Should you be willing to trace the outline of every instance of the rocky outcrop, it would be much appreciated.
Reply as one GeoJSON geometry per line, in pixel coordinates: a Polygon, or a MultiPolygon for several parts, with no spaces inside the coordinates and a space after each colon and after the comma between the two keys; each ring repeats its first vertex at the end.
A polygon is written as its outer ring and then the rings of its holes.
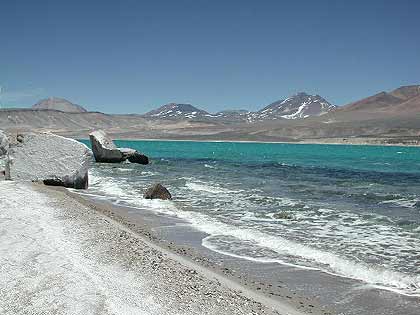
{"type": "Polygon", "coordinates": [[[146,165],[149,164],[149,160],[147,156],[140,153],[136,151],[136,152],[128,156],[128,158],[127,158],[129,162],[134,163],[146,165]]]}
{"type": "Polygon", "coordinates": [[[135,149],[127,148],[117,148],[111,138],[102,130],[98,130],[93,132],[89,135],[92,147],[92,149],[96,162],[113,163],[117,163],[122,162],[127,160],[132,163],[145,164],[149,163],[148,157],[142,154],[135,149]]]}
{"type": "Polygon", "coordinates": [[[125,160],[124,154],[118,149],[110,137],[102,130],[98,130],[93,132],[89,135],[93,153],[96,162],[117,163],[121,162],[125,160]]]}
{"type": "Polygon", "coordinates": [[[9,142],[7,137],[0,129],[0,157],[6,155],[9,149],[9,142]]]}
{"type": "Polygon", "coordinates": [[[145,165],[149,164],[149,160],[147,156],[141,153],[134,149],[128,148],[117,148],[122,152],[124,159],[125,159],[132,163],[142,164],[145,165]]]}
{"type": "Polygon", "coordinates": [[[144,194],[144,198],[147,199],[157,199],[170,200],[173,198],[172,197],[169,191],[163,186],[159,183],[158,183],[147,189],[147,190],[144,194]]]}
{"type": "Polygon", "coordinates": [[[71,188],[84,189],[88,188],[88,169],[91,158],[91,152],[87,146],[75,140],[47,133],[36,134],[30,133],[21,136],[21,141],[9,149],[9,159],[6,165],[6,179],[42,182],[48,185],[57,185],[71,188]]]}
{"type": "Polygon", "coordinates": [[[118,148],[118,150],[122,153],[124,160],[128,159],[128,157],[136,153],[137,151],[135,149],[127,148],[118,148]]]}

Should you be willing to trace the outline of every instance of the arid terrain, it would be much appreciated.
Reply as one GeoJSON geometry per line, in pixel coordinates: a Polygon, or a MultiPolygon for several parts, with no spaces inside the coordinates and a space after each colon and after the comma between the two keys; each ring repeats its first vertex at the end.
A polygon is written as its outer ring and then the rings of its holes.
{"type": "MultiPolygon", "coordinates": [[[[420,85],[402,87],[388,93],[382,92],[342,107],[332,106],[319,96],[313,96],[302,93],[269,105],[257,112],[239,111],[227,111],[214,114],[210,114],[191,105],[171,103],[146,114],[113,115],[96,112],[85,112],[82,107],[67,107],[68,111],[55,110],[51,100],[45,100],[45,107],[37,103],[35,108],[9,109],[0,109],[0,128],[12,134],[30,130],[47,131],[78,138],[85,138],[93,129],[104,129],[115,138],[126,139],[152,139],[241,141],[296,142],[395,144],[420,145],[420,85]]],[[[63,100],[59,98],[61,109],[63,100]]]]}

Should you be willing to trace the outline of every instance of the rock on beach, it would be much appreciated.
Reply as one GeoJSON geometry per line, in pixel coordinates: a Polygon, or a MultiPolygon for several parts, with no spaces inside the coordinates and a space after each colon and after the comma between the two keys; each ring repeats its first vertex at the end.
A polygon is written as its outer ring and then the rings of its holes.
{"type": "Polygon", "coordinates": [[[164,186],[159,183],[156,184],[152,186],[153,187],[148,188],[144,194],[144,198],[147,199],[156,199],[171,200],[172,198],[171,194],[170,193],[164,186]]]}
{"type": "Polygon", "coordinates": [[[13,180],[42,182],[48,185],[64,186],[69,188],[84,189],[88,188],[88,170],[91,157],[91,152],[87,146],[75,140],[52,134],[46,133],[30,133],[22,136],[22,141],[11,147],[9,151],[9,157],[6,163],[6,179],[13,180]]]}

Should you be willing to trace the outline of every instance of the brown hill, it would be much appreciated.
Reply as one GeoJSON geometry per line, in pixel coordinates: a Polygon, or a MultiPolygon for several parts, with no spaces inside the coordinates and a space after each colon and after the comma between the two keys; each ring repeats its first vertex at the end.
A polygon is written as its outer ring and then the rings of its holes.
{"type": "Polygon", "coordinates": [[[407,100],[415,97],[420,96],[420,85],[412,85],[410,86],[403,86],[390,92],[390,94],[403,100],[407,100]]]}
{"type": "Polygon", "coordinates": [[[40,101],[32,106],[32,109],[41,110],[56,110],[66,112],[87,112],[87,110],[81,106],[76,104],[74,104],[67,100],[62,98],[53,97],[49,97],[51,98],[44,99],[40,101]]]}
{"type": "Polygon", "coordinates": [[[413,85],[411,86],[404,86],[389,92],[381,92],[358,101],[349,104],[337,109],[333,113],[334,117],[339,120],[362,120],[365,118],[378,118],[386,116],[403,116],[412,114],[414,112],[420,113],[420,85],[413,85]]]}

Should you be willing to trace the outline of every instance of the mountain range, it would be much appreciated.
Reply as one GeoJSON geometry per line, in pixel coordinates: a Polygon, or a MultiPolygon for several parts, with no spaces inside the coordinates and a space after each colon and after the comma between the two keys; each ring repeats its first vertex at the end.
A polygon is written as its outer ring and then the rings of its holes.
{"type": "MultiPolygon", "coordinates": [[[[169,103],[144,114],[140,115],[145,118],[150,119],[193,120],[214,120],[234,122],[245,122],[252,123],[279,120],[299,120],[314,117],[321,117],[328,113],[328,117],[332,116],[336,119],[341,116],[346,117],[350,115],[354,115],[358,116],[365,115],[365,118],[372,118],[387,115],[398,115],[406,113],[420,112],[420,85],[413,85],[398,88],[390,92],[381,92],[376,94],[344,106],[339,107],[331,104],[324,98],[318,95],[311,95],[304,92],[301,92],[284,99],[274,102],[264,107],[257,111],[237,110],[226,110],[215,113],[211,113],[190,104],[169,103]]],[[[55,110],[72,113],[81,112],[88,112],[82,106],[74,104],[69,101],[62,98],[55,97],[51,97],[40,101],[31,107],[32,109],[39,110],[55,110]]]]}
{"type": "Polygon", "coordinates": [[[344,106],[334,106],[319,95],[310,95],[302,92],[285,99],[274,102],[254,112],[243,110],[227,110],[216,113],[209,113],[190,104],[169,103],[145,114],[113,115],[96,112],[86,112],[85,108],[59,98],[50,98],[39,102],[31,108],[11,109],[0,109],[0,129],[13,132],[30,130],[49,131],[78,138],[85,137],[92,129],[104,129],[117,138],[191,139],[200,140],[226,140],[316,142],[353,143],[393,143],[420,144],[420,85],[402,86],[390,92],[381,92],[344,106]]]}
{"type": "Polygon", "coordinates": [[[243,110],[229,110],[223,111],[213,114],[198,108],[190,104],[183,104],[171,103],[162,106],[145,114],[143,117],[165,119],[217,119],[250,122],[283,119],[301,119],[313,116],[320,116],[330,111],[334,110],[336,106],[331,104],[319,95],[311,95],[301,92],[286,99],[283,99],[270,104],[258,111],[254,112],[243,110]]]}

